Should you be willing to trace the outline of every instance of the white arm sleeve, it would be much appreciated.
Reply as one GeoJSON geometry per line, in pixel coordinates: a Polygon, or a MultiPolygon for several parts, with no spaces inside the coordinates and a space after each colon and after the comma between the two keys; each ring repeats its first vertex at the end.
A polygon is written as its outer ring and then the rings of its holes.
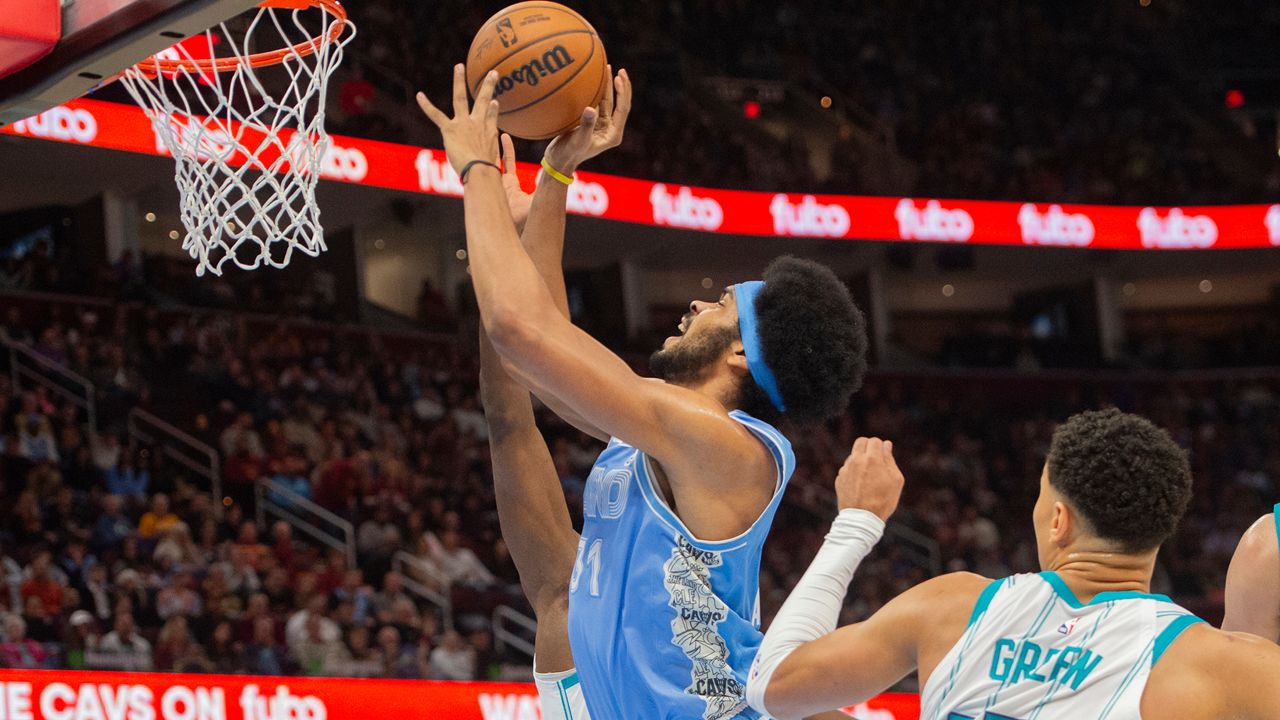
{"type": "Polygon", "coordinates": [[[749,705],[757,711],[769,715],[764,703],[767,687],[775,671],[796,647],[836,630],[842,604],[850,582],[858,566],[883,534],[886,524],[871,512],[859,509],[845,509],[839,513],[815,558],[772,622],[749,673],[746,694],[749,705]]]}

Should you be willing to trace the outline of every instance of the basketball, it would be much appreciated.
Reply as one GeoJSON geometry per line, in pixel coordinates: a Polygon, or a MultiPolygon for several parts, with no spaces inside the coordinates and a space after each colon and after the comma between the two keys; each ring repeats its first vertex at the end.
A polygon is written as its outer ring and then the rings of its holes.
{"type": "Polygon", "coordinates": [[[560,4],[549,2],[524,2],[510,6],[491,17],[478,32],[469,51],[466,64],[468,86],[474,96],[486,75],[494,69],[500,74],[494,97],[500,102],[499,128],[517,137],[534,140],[551,138],[575,128],[585,107],[599,105],[609,81],[605,50],[594,28],[578,13],[560,4]]]}

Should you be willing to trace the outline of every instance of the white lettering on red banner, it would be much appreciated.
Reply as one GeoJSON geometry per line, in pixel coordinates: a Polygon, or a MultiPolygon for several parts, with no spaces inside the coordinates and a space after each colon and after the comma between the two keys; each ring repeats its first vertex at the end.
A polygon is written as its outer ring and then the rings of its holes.
{"type": "MultiPolygon", "coordinates": [[[[153,691],[145,685],[116,685],[83,683],[75,686],[59,682],[48,684],[40,694],[39,707],[44,720],[154,720],[153,691]]],[[[165,715],[165,720],[177,720],[176,716],[172,719],[165,715]]]]}
{"type": "Polygon", "coordinates": [[[38,138],[83,144],[92,144],[98,136],[98,124],[94,115],[83,108],[73,110],[64,106],[59,106],[36,116],[14,123],[12,127],[13,131],[21,135],[27,135],[38,138]]]}
{"type": "Polygon", "coordinates": [[[851,221],[848,211],[840,204],[820,204],[813,195],[804,195],[798,205],[791,203],[787,195],[779,193],[773,196],[770,207],[775,235],[843,238],[850,229],[851,221]]]}
{"type": "Polygon", "coordinates": [[[418,153],[415,164],[418,176],[419,189],[424,192],[455,196],[461,196],[463,192],[463,187],[459,178],[443,152],[438,153],[431,150],[423,150],[418,153]]]}
{"type": "Polygon", "coordinates": [[[244,720],[326,720],[328,713],[324,702],[313,696],[297,696],[292,694],[287,686],[282,685],[277,687],[273,695],[267,696],[262,695],[257,685],[250,684],[243,689],[239,701],[244,720]]]}
{"type": "Polygon", "coordinates": [[[715,199],[696,196],[690,187],[680,186],[675,195],[669,194],[664,183],[656,183],[650,193],[654,224],[683,228],[710,231],[718,230],[724,219],[723,209],[715,199]]]}
{"type": "Polygon", "coordinates": [[[339,180],[356,183],[361,183],[367,177],[369,169],[369,163],[363,152],[356,148],[341,147],[331,142],[325,153],[322,164],[321,177],[328,179],[339,180]]]}
{"type": "MultiPolygon", "coordinates": [[[[536,688],[530,683],[470,683],[367,680],[352,682],[335,678],[280,678],[139,673],[60,671],[56,673],[0,669],[0,720],[319,720],[361,718],[398,718],[437,717],[452,720],[542,720],[536,688]]],[[[888,693],[851,709],[856,717],[868,720],[918,720],[919,696],[888,693]]]]}
{"type": "Polygon", "coordinates": [[[917,208],[914,201],[908,197],[899,201],[895,213],[901,239],[907,240],[967,242],[973,237],[975,226],[971,215],[963,209],[945,209],[939,200],[929,200],[923,210],[917,208]]]}
{"type": "Polygon", "coordinates": [[[859,720],[899,720],[898,716],[890,710],[884,709],[875,709],[869,706],[865,703],[849,708],[844,709],[846,713],[859,720]]]}
{"type": "Polygon", "coordinates": [[[609,209],[609,196],[607,191],[601,183],[578,181],[569,187],[567,197],[567,209],[571,212],[598,217],[603,216],[609,209]]]}
{"type": "Polygon", "coordinates": [[[541,710],[537,697],[526,695],[481,693],[478,698],[479,705],[484,720],[541,720],[541,710]]]}
{"type": "Polygon", "coordinates": [[[1213,219],[1205,215],[1187,215],[1179,208],[1171,208],[1163,219],[1156,208],[1148,207],[1141,211],[1137,222],[1141,238],[1143,248],[1175,249],[1201,249],[1213,247],[1218,238],[1218,228],[1213,219]]]}
{"type": "MultiPolygon", "coordinates": [[[[599,217],[604,215],[609,210],[609,195],[604,185],[596,182],[584,181],[575,174],[573,183],[568,186],[566,204],[567,210],[572,213],[599,217]]],[[[545,174],[539,171],[535,176],[535,185],[540,186],[545,174]]]]}
{"type": "Polygon", "coordinates": [[[1050,205],[1046,213],[1041,214],[1033,203],[1022,204],[1018,214],[1018,221],[1024,243],[1034,245],[1085,247],[1093,242],[1095,235],[1095,227],[1088,215],[1081,213],[1066,213],[1060,205],[1050,205]]]}
{"type": "Polygon", "coordinates": [[[0,695],[3,703],[0,713],[6,720],[34,720],[31,697],[32,691],[32,684],[24,682],[8,682],[3,684],[3,691],[0,695]]]}
{"type": "MultiPolygon", "coordinates": [[[[841,237],[852,240],[903,240],[1145,250],[1280,247],[1280,204],[1239,205],[1196,209],[1093,205],[1067,206],[1018,202],[977,202],[955,199],[924,199],[851,196],[812,196],[798,193],[729,191],[587,173],[591,181],[578,180],[568,192],[569,211],[599,218],[712,232],[769,236],[841,237]]],[[[464,189],[442,151],[333,135],[334,146],[322,157],[323,178],[400,191],[461,197],[464,189]]],[[[148,116],[135,105],[80,99],[1,129],[0,133],[151,155],[169,155],[148,116]]],[[[201,159],[216,157],[235,167],[251,161],[229,141],[233,133],[255,148],[265,129],[231,123],[204,128],[198,118],[190,127],[172,126],[173,141],[201,159]]],[[[280,172],[299,165],[267,152],[261,159],[280,172]]],[[[539,167],[526,162],[518,167],[522,181],[533,182],[539,167]]],[[[291,150],[296,133],[285,128],[278,135],[291,150]]],[[[162,125],[160,136],[171,132],[162,125]]]]}

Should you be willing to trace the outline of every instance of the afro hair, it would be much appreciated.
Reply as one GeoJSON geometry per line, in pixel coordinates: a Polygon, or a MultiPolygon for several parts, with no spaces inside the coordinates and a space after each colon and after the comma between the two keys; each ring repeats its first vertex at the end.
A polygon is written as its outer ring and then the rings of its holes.
{"type": "Polygon", "coordinates": [[[1168,434],[1144,418],[1113,409],[1085,412],[1073,416],[1055,430],[1047,460],[1049,482],[1077,509],[1099,537],[1116,543],[1128,552],[1143,552],[1157,548],[1172,535],[1190,500],[1192,481],[1187,455],[1168,434]]]}
{"type": "Polygon", "coordinates": [[[764,272],[765,286],[754,301],[763,358],[776,377],[786,409],[785,415],[778,413],[764,393],[749,376],[744,381],[741,404],[743,410],[760,419],[773,422],[783,420],[801,426],[823,421],[846,411],[852,395],[861,385],[866,366],[867,341],[864,315],[854,303],[847,287],[827,268],[815,262],[782,256],[772,262],[764,272]]]}

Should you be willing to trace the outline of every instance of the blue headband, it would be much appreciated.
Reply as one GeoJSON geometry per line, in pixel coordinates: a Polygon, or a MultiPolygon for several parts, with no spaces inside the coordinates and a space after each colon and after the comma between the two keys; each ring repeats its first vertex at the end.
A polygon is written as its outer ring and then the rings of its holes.
{"type": "Polygon", "coordinates": [[[755,304],[756,298],[766,285],[763,281],[750,281],[735,285],[735,296],[739,319],[740,333],[749,370],[756,383],[767,396],[775,408],[780,412],[787,411],[775,376],[764,360],[758,329],[758,321],[755,304]]]}

